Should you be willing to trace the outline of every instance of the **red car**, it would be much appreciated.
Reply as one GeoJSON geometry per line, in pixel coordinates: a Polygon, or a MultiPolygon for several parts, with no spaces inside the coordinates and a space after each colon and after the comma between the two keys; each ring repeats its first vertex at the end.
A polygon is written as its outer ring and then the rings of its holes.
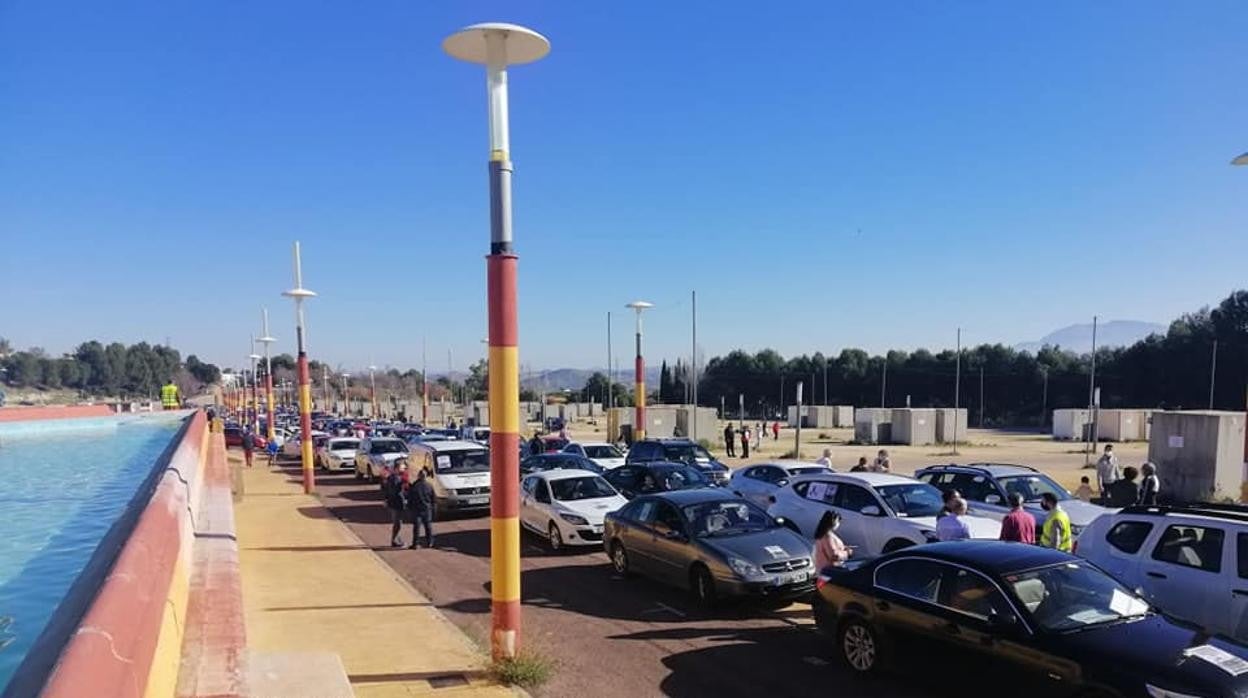
{"type": "MultiPolygon", "coordinates": [[[[243,432],[242,428],[226,426],[224,430],[225,445],[228,447],[242,447],[243,432]]],[[[255,450],[263,450],[267,447],[267,442],[265,438],[259,434],[255,434],[255,450]]]]}

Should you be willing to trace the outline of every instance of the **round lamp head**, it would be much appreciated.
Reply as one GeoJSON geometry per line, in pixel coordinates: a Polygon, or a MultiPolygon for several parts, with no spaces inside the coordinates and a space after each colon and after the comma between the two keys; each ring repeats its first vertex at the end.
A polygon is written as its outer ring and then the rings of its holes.
{"type": "Polygon", "coordinates": [[[443,42],[443,50],[452,57],[469,62],[481,64],[487,64],[486,36],[495,33],[501,33],[505,41],[504,64],[521,64],[533,62],[542,58],[549,52],[550,43],[544,36],[523,26],[505,23],[482,23],[466,27],[446,38],[443,42]]]}
{"type": "Polygon", "coordinates": [[[317,294],[310,290],[302,288],[296,288],[283,292],[282,295],[293,298],[297,300],[301,300],[307,298],[315,297],[317,294]]]}
{"type": "Polygon", "coordinates": [[[276,338],[269,336],[266,336],[255,339],[256,343],[268,344],[274,343],[278,340],[276,338]]]}
{"type": "Polygon", "coordinates": [[[643,301],[634,301],[634,302],[627,304],[626,307],[636,310],[638,312],[654,307],[652,303],[647,302],[643,301]]]}
{"type": "Polygon", "coordinates": [[[1236,165],[1244,166],[1248,166],[1248,151],[1232,160],[1231,164],[1236,165]]]}
{"type": "Polygon", "coordinates": [[[252,360],[253,361],[257,361],[263,358],[261,355],[256,354],[252,353],[254,354],[250,354],[248,358],[252,360]]]}

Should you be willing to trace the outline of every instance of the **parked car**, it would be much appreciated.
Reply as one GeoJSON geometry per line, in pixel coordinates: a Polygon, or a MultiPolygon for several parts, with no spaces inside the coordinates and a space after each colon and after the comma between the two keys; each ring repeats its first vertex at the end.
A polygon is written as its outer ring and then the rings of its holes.
{"type": "Polygon", "coordinates": [[[356,479],[366,479],[370,481],[376,481],[381,475],[383,470],[391,466],[397,460],[408,457],[409,451],[407,444],[399,439],[391,437],[383,438],[367,438],[361,439],[354,459],[356,479]]]}
{"type": "Polygon", "coordinates": [[[561,450],[565,453],[570,453],[591,459],[604,469],[612,469],[624,465],[625,461],[625,454],[612,444],[604,442],[570,442],[561,450]]]}
{"type": "Polygon", "coordinates": [[[615,572],[624,576],[635,572],[691,591],[700,605],[711,606],[721,598],[741,596],[768,597],[795,597],[810,594],[814,576],[811,543],[774,520],[760,508],[728,492],[711,488],[643,495],[605,517],[604,538],[615,572]]]}
{"type": "MultiPolygon", "coordinates": [[[[301,440],[300,433],[297,429],[289,440],[282,444],[281,455],[287,458],[297,458],[301,457],[301,440]]],[[[318,444],[318,439],[321,444],[330,437],[324,432],[312,429],[311,434],[313,438],[314,453],[316,452],[318,444]]],[[[313,457],[319,464],[319,458],[313,457]]]]}
{"type": "Polygon", "coordinates": [[[1128,586],[1140,590],[1148,601],[1168,614],[1197,625],[1210,632],[1248,642],[1248,507],[1237,505],[1192,504],[1184,506],[1132,507],[1099,518],[1088,527],[1078,542],[1077,554],[1097,564],[1128,586]]]}
{"type": "MultiPolygon", "coordinates": [[[[910,546],[936,541],[936,518],[943,505],[940,493],[935,487],[904,476],[882,473],[863,472],[799,477],[775,491],[773,503],[767,511],[774,517],[783,517],[794,530],[804,536],[811,537],[825,512],[834,511],[842,517],[838,535],[860,556],[873,556],[910,546]]],[[[998,539],[1001,523],[983,517],[967,516],[966,521],[973,538],[998,539]]]]}
{"type": "Polygon", "coordinates": [[[751,465],[733,471],[727,486],[734,494],[741,496],[764,508],[769,507],[772,502],[772,496],[776,490],[788,484],[795,477],[805,475],[825,475],[833,473],[833,469],[813,463],[793,460],[783,460],[751,465]]]}
{"type": "Polygon", "coordinates": [[[329,471],[338,471],[353,470],[355,466],[355,458],[360,445],[360,440],[353,437],[335,437],[326,439],[319,462],[322,469],[329,471]]]}
{"type": "Polygon", "coordinates": [[[435,492],[437,513],[487,509],[490,503],[490,453],[488,447],[471,441],[445,440],[441,441],[423,441],[412,445],[409,460],[409,472],[424,468],[430,475],[431,484],[435,492]]]}
{"type": "Polygon", "coordinates": [[[711,481],[698,469],[683,463],[651,462],[623,466],[604,472],[604,478],[625,497],[630,499],[639,495],[667,491],[713,487],[711,481]]]}
{"type": "Polygon", "coordinates": [[[520,463],[520,473],[524,475],[540,471],[565,469],[572,470],[581,470],[601,474],[606,471],[594,461],[584,457],[568,453],[555,452],[523,457],[520,463]]]}
{"type": "Polygon", "coordinates": [[[1045,547],[999,542],[948,542],[903,550],[869,561],[826,570],[819,577],[818,592],[812,599],[817,625],[835,640],[836,651],[853,672],[869,675],[890,664],[911,672],[921,663],[956,677],[974,675],[976,686],[1009,686],[1030,696],[1178,697],[1248,696],[1248,647],[1210,637],[1153,611],[1147,602],[1090,562],[1045,547]]]}
{"type": "MultiPolygon", "coordinates": [[[[244,430],[242,427],[236,427],[226,426],[223,430],[224,439],[226,447],[241,447],[243,438],[244,430]]],[[[255,441],[255,450],[260,451],[266,448],[267,442],[263,436],[259,433],[254,433],[255,441]]]]}
{"type": "Polygon", "coordinates": [[[927,467],[916,471],[915,478],[933,485],[943,492],[956,489],[967,500],[972,513],[1000,521],[1009,513],[1008,494],[1017,492],[1023,497],[1025,509],[1034,516],[1038,530],[1048,516],[1041,506],[1041,496],[1046,493],[1054,494],[1071,521],[1072,537],[1077,539],[1086,527],[1101,515],[1114,510],[1076,499],[1063,487],[1044,474],[1028,466],[1005,464],[977,463],[968,465],[940,465],[927,467]]]}
{"type": "Polygon", "coordinates": [[[729,479],[729,468],[717,460],[704,448],[691,440],[683,438],[671,439],[645,439],[632,444],[626,456],[625,464],[633,464],[655,462],[682,462],[698,468],[716,485],[726,484],[729,479]]]}
{"type": "Polygon", "coordinates": [[[599,475],[582,470],[549,470],[534,473],[525,477],[521,484],[521,500],[520,521],[521,525],[547,538],[550,549],[557,551],[568,545],[600,545],[603,539],[604,516],[629,502],[599,475]]]}

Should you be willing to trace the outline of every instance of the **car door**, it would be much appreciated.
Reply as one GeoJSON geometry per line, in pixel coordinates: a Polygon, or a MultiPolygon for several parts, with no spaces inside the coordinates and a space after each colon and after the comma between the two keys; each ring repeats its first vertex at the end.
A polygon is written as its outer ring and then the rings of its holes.
{"type": "Polygon", "coordinates": [[[1228,574],[1230,605],[1230,612],[1227,625],[1223,631],[1241,642],[1248,642],[1248,533],[1238,531],[1236,538],[1234,565],[1228,565],[1228,570],[1234,570],[1233,579],[1228,574]]]}
{"type": "Polygon", "coordinates": [[[768,469],[772,466],[762,465],[755,465],[745,469],[734,486],[737,493],[744,498],[765,508],[771,504],[768,500],[770,488],[766,486],[768,482],[768,469]]]}
{"type": "Polygon", "coordinates": [[[549,484],[545,478],[537,478],[534,488],[534,505],[531,509],[531,524],[535,530],[544,535],[548,534],[548,525],[553,515],[552,510],[553,504],[549,484]]]}
{"type": "Polygon", "coordinates": [[[792,510],[783,512],[799,528],[802,535],[812,538],[819,522],[828,511],[833,510],[841,484],[833,481],[817,480],[795,484],[792,490],[796,496],[792,498],[792,510]]]}
{"type": "Polygon", "coordinates": [[[945,637],[940,628],[943,622],[943,613],[937,605],[941,585],[946,576],[947,566],[934,560],[903,556],[884,562],[874,572],[875,597],[871,611],[878,629],[892,644],[894,655],[903,665],[913,659],[932,658],[933,652],[945,650],[945,637]]]}
{"type": "Polygon", "coordinates": [[[651,529],[651,540],[650,547],[655,568],[655,577],[667,583],[679,586],[687,585],[687,570],[692,554],[690,549],[692,542],[687,529],[678,509],[669,502],[658,500],[651,529]]]}
{"type": "Polygon", "coordinates": [[[1216,616],[1226,613],[1226,598],[1215,590],[1226,589],[1221,576],[1224,564],[1225,530],[1213,524],[1198,525],[1177,522],[1166,525],[1149,556],[1141,561],[1142,587],[1148,600],[1165,612],[1209,629],[1221,623],[1216,616]]]}
{"type": "Polygon", "coordinates": [[[612,486],[624,496],[631,499],[637,495],[637,486],[642,470],[639,466],[623,466],[606,473],[604,476],[612,486]]]}
{"type": "Polygon", "coordinates": [[[879,554],[884,544],[881,538],[888,533],[879,524],[884,516],[884,510],[875,495],[860,485],[848,483],[840,483],[836,500],[834,505],[841,517],[841,525],[837,533],[847,545],[853,547],[858,556],[879,554]],[[865,511],[871,512],[873,506],[875,513],[862,513],[865,511]]]}
{"type": "Polygon", "coordinates": [[[525,478],[521,484],[521,498],[520,519],[521,525],[534,530],[534,524],[536,503],[534,499],[534,492],[539,478],[531,476],[525,478]]]}
{"type": "Polygon", "coordinates": [[[1151,521],[1123,518],[1106,527],[1103,537],[1080,539],[1080,555],[1092,561],[1121,582],[1133,588],[1142,587],[1141,558],[1145,556],[1155,547],[1156,541],[1151,539],[1157,527],[1151,521]]]}
{"type": "Polygon", "coordinates": [[[636,501],[630,508],[635,512],[627,521],[627,526],[622,535],[622,541],[629,556],[630,567],[633,571],[652,577],[657,575],[657,568],[653,543],[655,537],[654,529],[658,500],[651,498],[636,501]]]}

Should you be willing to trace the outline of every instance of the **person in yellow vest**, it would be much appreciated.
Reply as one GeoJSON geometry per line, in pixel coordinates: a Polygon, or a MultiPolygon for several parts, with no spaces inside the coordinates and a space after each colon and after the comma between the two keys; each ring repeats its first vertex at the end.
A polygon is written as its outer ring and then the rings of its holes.
{"type": "Polygon", "coordinates": [[[1046,491],[1042,496],[1041,501],[1042,508],[1049,513],[1042,526],[1040,545],[1044,547],[1053,548],[1070,554],[1073,550],[1073,541],[1070,518],[1061,508],[1055,495],[1046,491]]]}
{"type": "Polygon", "coordinates": [[[172,381],[161,388],[161,399],[163,410],[173,410],[180,408],[180,402],[179,389],[172,381]]]}

